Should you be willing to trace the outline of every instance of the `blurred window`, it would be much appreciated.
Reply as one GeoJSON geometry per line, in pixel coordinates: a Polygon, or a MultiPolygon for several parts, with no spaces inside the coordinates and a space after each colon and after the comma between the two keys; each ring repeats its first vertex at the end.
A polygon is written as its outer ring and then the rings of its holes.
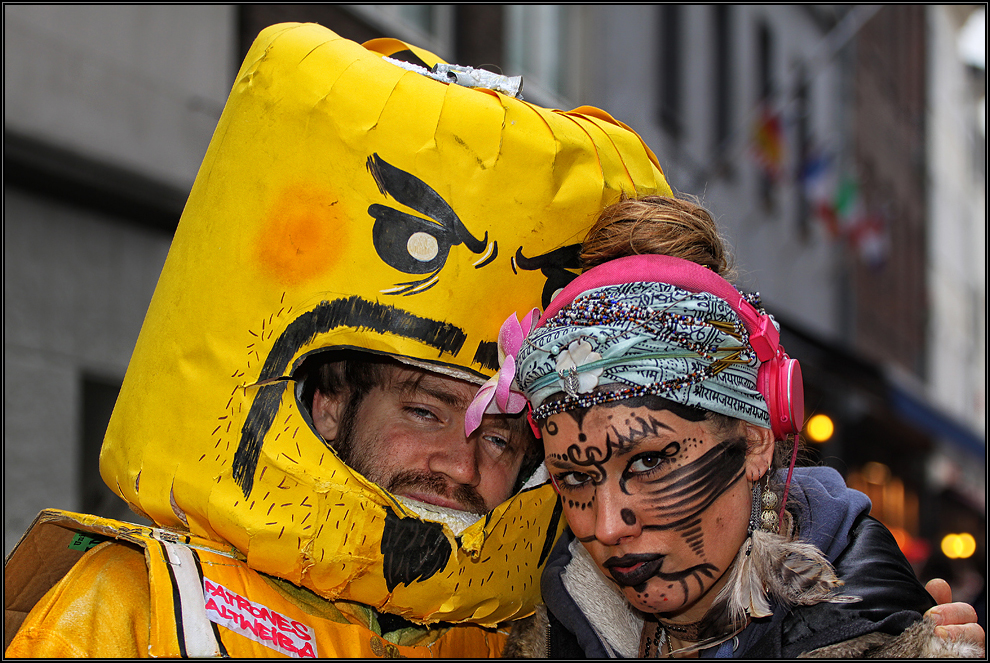
{"type": "Polygon", "coordinates": [[[712,6],[713,18],[714,46],[715,50],[713,79],[715,86],[713,95],[716,101],[716,107],[714,133],[715,139],[713,146],[716,151],[716,158],[720,157],[730,136],[732,121],[731,111],[732,107],[733,59],[732,46],[730,5],[719,4],[712,6]]]}
{"type": "Polygon", "coordinates": [[[410,4],[402,5],[356,4],[345,6],[349,10],[369,23],[376,26],[386,35],[397,38],[432,52],[441,58],[449,62],[452,57],[454,41],[453,37],[454,13],[453,5],[424,5],[410,4]]]}
{"type": "Polygon", "coordinates": [[[797,159],[795,165],[796,170],[794,180],[801,185],[796,187],[797,203],[797,220],[796,224],[801,238],[805,241],[810,240],[811,218],[812,210],[804,186],[804,176],[812,157],[811,133],[813,104],[811,104],[809,74],[802,64],[798,69],[798,85],[795,97],[796,105],[796,121],[797,159]]]}
{"type": "Polygon", "coordinates": [[[683,130],[682,107],[682,87],[681,83],[682,67],[682,50],[681,37],[684,27],[683,22],[683,7],[675,4],[662,4],[659,13],[659,65],[658,69],[660,76],[658,83],[660,96],[659,101],[659,117],[661,125],[672,137],[676,138],[680,136],[683,130]]]}
{"type": "MultiPolygon", "coordinates": [[[[773,112],[774,80],[773,71],[774,49],[775,45],[773,35],[769,26],[764,22],[759,22],[757,29],[757,88],[759,97],[757,102],[773,112]]],[[[759,196],[765,211],[772,212],[776,206],[774,179],[764,170],[758,178],[759,196]]]]}
{"type": "Polygon", "coordinates": [[[572,105],[571,101],[579,97],[576,47],[573,37],[579,34],[580,7],[561,5],[505,5],[505,43],[506,65],[504,73],[511,76],[522,75],[524,79],[523,97],[538,104],[567,109],[572,105]]]}

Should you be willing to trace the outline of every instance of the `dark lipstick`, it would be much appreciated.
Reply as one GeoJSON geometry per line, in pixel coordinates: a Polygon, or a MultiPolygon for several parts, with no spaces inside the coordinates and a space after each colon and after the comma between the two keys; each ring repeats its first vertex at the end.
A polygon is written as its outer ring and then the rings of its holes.
{"type": "Polygon", "coordinates": [[[666,555],[653,553],[654,554],[628,554],[621,557],[611,557],[602,564],[615,581],[622,586],[638,586],[657,574],[666,555]]]}

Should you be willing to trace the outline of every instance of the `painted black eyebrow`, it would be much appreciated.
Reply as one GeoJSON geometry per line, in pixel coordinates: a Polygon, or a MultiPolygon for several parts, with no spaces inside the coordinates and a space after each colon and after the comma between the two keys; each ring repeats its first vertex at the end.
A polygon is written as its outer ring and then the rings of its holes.
{"type": "Polygon", "coordinates": [[[634,429],[630,424],[630,431],[628,436],[622,435],[618,430],[615,424],[611,424],[611,431],[606,433],[606,443],[614,447],[617,456],[625,457],[634,452],[646,441],[652,441],[657,439],[657,429],[662,428],[676,436],[677,432],[670,426],[649,415],[649,423],[643,418],[638,416],[633,419],[640,423],[641,429],[634,429]]]}
{"type": "MultiPolygon", "coordinates": [[[[644,444],[657,442],[658,438],[652,435],[650,436],[641,438],[637,440],[629,442],[626,447],[617,449],[614,455],[617,458],[623,458],[638,452],[639,448],[644,444]]],[[[668,441],[663,444],[664,449],[672,442],[668,441]]]]}
{"type": "Polygon", "coordinates": [[[569,471],[573,468],[582,468],[577,471],[584,473],[588,466],[581,466],[568,459],[550,458],[545,458],[544,462],[548,465],[548,470],[550,465],[560,470],[569,471]]]}
{"type": "Polygon", "coordinates": [[[488,235],[486,231],[483,239],[475,238],[467,229],[459,217],[445,200],[431,187],[422,180],[408,172],[390,164],[375,153],[367,158],[366,166],[383,195],[391,195],[395,200],[428,217],[457,238],[457,243],[463,242],[473,253],[480,253],[486,248],[488,235]]]}
{"type": "MultiPolygon", "coordinates": [[[[629,448],[619,448],[614,444],[615,452],[612,458],[624,458],[637,452],[638,448],[642,445],[648,443],[654,442],[658,439],[652,436],[648,436],[629,443],[629,448]]],[[[581,468],[587,468],[587,465],[581,465],[567,459],[547,458],[545,461],[548,465],[552,463],[556,467],[562,470],[568,470],[571,466],[581,468]]],[[[663,424],[659,424],[672,432],[674,432],[670,427],[663,424]]],[[[676,441],[663,443],[665,448],[676,441]]],[[[607,438],[605,444],[610,444],[607,438]]],[[[579,470],[584,472],[585,470],[579,470]]]]}
{"type": "MultiPolygon", "coordinates": [[[[392,306],[372,302],[357,296],[351,297],[322,302],[313,309],[302,314],[290,323],[276,341],[259,374],[258,382],[284,377],[289,363],[296,352],[320,334],[342,326],[368,329],[381,334],[388,333],[420,341],[444,353],[457,355],[467,338],[466,333],[455,325],[419,316],[392,306]]],[[[287,381],[281,380],[260,387],[245,420],[240,441],[234,455],[232,466],[233,477],[246,497],[250,495],[263,440],[275,419],[287,381]]]]}

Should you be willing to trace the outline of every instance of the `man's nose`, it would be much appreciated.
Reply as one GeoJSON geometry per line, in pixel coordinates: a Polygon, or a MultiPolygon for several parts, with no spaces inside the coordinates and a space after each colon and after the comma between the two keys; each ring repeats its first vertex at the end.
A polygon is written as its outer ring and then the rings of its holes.
{"type": "Polygon", "coordinates": [[[616,481],[605,480],[597,487],[595,497],[595,538],[604,545],[617,545],[626,539],[637,536],[641,533],[642,527],[633,505],[631,496],[623,492],[616,481]]]}
{"type": "Polygon", "coordinates": [[[429,459],[429,469],[433,472],[443,474],[450,478],[453,483],[475,487],[479,485],[481,476],[479,468],[477,444],[473,438],[466,438],[462,423],[444,430],[439,433],[429,459]]]}

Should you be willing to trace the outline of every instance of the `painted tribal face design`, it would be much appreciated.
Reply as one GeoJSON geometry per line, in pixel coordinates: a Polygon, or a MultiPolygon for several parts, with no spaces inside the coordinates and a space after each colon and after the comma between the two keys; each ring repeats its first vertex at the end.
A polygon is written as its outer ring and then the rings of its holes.
{"type": "Polygon", "coordinates": [[[750,508],[750,489],[746,480],[747,444],[741,428],[718,436],[710,423],[686,419],[645,399],[595,407],[588,411],[568,412],[552,416],[543,427],[547,466],[562,498],[565,514],[573,533],[585,546],[604,575],[615,582],[634,606],[646,612],[682,614],[700,619],[724,582],[723,578],[745,538],[750,508]]]}

